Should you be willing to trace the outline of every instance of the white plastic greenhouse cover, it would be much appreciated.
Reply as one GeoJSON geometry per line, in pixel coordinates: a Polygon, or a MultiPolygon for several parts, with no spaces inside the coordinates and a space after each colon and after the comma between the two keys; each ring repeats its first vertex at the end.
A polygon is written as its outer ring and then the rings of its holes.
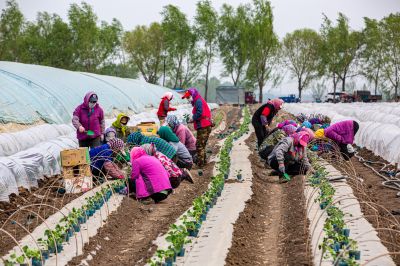
{"type": "Polygon", "coordinates": [[[337,104],[325,103],[308,103],[306,104],[286,104],[284,108],[287,111],[295,115],[303,113],[308,115],[318,113],[326,115],[331,118],[333,123],[349,119],[359,122],[360,128],[355,137],[355,142],[358,146],[367,148],[391,163],[400,163],[400,105],[397,103],[350,103],[337,104]]]}
{"type": "MultiPolygon", "coordinates": [[[[144,121],[152,121],[159,123],[156,113],[161,96],[169,89],[132,79],[128,79],[85,73],[74,72],[48,67],[7,62],[0,62],[0,123],[12,122],[22,124],[32,124],[41,120],[49,123],[40,125],[16,132],[0,134],[0,201],[9,201],[8,196],[12,193],[18,194],[18,187],[23,187],[29,189],[37,186],[37,180],[56,175],[61,173],[60,164],[60,152],[65,149],[77,147],[76,131],[71,124],[72,113],[76,106],[81,103],[86,92],[92,90],[98,94],[99,102],[109,119],[106,119],[106,125],[110,127],[116,112],[124,112],[132,114],[128,125],[135,125],[144,121]]],[[[191,113],[192,108],[186,101],[181,99],[177,93],[173,92],[175,96],[172,103],[178,107],[177,111],[172,112],[180,118],[185,114],[191,113]]],[[[210,104],[210,108],[217,108],[216,104],[210,104]]]]}
{"type": "Polygon", "coordinates": [[[174,104],[181,104],[186,102],[175,92],[163,87],[151,84],[138,80],[114,77],[80,72],[76,72],[50,67],[0,61],[0,122],[10,122],[32,124],[40,120],[50,123],[63,124],[70,122],[72,113],[76,106],[82,103],[84,95],[89,91],[95,91],[99,97],[99,103],[109,116],[115,109],[122,112],[130,112],[139,113],[150,107],[157,108],[162,95],[168,90],[174,93],[174,104]]]}

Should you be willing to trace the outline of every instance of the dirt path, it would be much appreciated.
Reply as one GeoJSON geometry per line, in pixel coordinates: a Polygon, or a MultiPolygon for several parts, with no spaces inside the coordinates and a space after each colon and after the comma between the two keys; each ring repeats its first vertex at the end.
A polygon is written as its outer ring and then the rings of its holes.
{"type": "MultiPolygon", "coordinates": [[[[83,254],[73,259],[68,265],[79,265],[88,258],[87,263],[90,265],[144,265],[150,257],[154,254],[156,247],[153,242],[159,235],[167,232],[170,225],[185,211],[191,206],[193,199],[205,191],[210,181],[209,177],[212,176],[212,170],[215,163],[209,163],[204,169],[204,175],[200,177],[195,169],[191,171],[195,184],[190,184],[183,182],[167,200],[159,204],[144,205],[131,198],[125,198],[116,213],[111,215],[106,225],[101,228],[96,236],[90,239],[90,243],[85,245],[83,254]]],[[[227,116],[228,118],[227,125],[235,124],[239,121],[240,115],[240,108],[226,107],[227,116]]],[[[215,136],[212,136],[208,145],[212,150],[212,154],[216,154],[219,150],[215,136]]]]}
{"type": "Polygon", "coordinates": [[[304,231],[304,228],[308,228],[304,212],[303,180],[300,176],[296,177],[290,182],[286,184],[279,184],[277,176],[269,176],[271,170],[266,168],[259,158],[255,146],[256,139],[253,133],[247,142],[253,153],[250,158],[253,163],[252,167],[253,171],[253,197],[247,202],[245,210],[241,214],[234,227],[233,242],[226,260],[226,265],[309,265],[310,256],[306,251],[306,241],[308,237],[308,231],[304,231]]]}

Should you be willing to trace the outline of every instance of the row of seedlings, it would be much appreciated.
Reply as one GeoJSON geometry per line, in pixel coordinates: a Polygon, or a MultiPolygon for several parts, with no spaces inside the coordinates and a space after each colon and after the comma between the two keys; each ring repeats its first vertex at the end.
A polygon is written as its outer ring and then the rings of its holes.
{"type": "Polygon", "coordinates": [[[310,156],[312,165],[315,170],[315,173],[309,176],[308,180],[311,186],[319,190],[319,195],[315,201],[319,203],[320,209],[325,211],[327,215],[323,229],[325,235],[322,242],[319,246],[325,259],[332,258],[334,265],[345,266],[350,266],[359,265],[358,261],[361,255],[359,250],[357,250],[357,242],[349,237],[350,233],[350,229],[347,228],[344,220],[345,213],[336,206],[335,206],[333,197],[335,194],[335,188],[330,183],[327,177],[329,173],[327,171],[325,167],[320,164],[316,156],[310,156]]]}
{"type": "Polygon", "coordinates": [[[172,266],[177,257],[183,257],[185,254],[185,244],[192,242],[188,237],[197,237],[202,224],[207,218],[207,214],[214,206],[221,195],[224,187],[226,174],[229,173],[230,165],[230,155],[233,145],[233,141],[237,139],[249,131],[250,115],[248,108],[244,107],[244,119],[239,129],[228,136],[224,142],[219,154],[219,161],[217,165],[218,174],[212,178],[209,188],[205,193],[193,200],[193,205],[186,215],[182,216],[180,223],[171,225],[166,237],[166,239],[169,244],[168,249],[158,249],[155,254],[155,258],[150,260],[149,264],[153,266],[172,266]]]}
{"type": "Polygon", "coordinates": [[[63,243],[69,242],[70,238],[76,233],[80,233],[80,225],[86,223],[88,219],[94,215],[111,197],[113,192],[118,193],[126,186],[124,180],[119,180],[112,183],[110,186],[104,187],[93,196],[85,198],[86,202],[81,208],[73,208],[70,213],[62,218],[53,230],[47,229],[44,233],[44,237],[36,240],[38,248],[33,248],[26,246],[22,247],[23,254],[19,256],[15,253],[11,254],[9,259],[4,262],[6,266],[18,265],[23,266],[27,265],[38,266],[44,265],[46,260],[49,259],[50,255],[60,253],[63,249],[63,243]]]}

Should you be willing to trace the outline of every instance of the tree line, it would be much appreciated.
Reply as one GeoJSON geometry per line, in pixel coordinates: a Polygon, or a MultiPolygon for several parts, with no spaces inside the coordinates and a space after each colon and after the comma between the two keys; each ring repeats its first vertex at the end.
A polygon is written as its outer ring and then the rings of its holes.
{"type": "Polygon", "coordinates": [[[212,5],[210,0],[200,0],[196,5],[196,13],[192,23],[179,7],[172,5],[163,6],[161,13],[162,17],[161,22],[153,22],[148,25],[139,25],[129,31],[125,31],[118,19],[113,19],[111,23],[100,21],[90,5],[84,2],[80,4],[71,4],[68,13],[68,20],[64,21],[59,15],[39,12],[35,21],[26,21],[15,0],[8,0],[0,16],[0,60],[12,61],[58,67],[65,69],[134,78],[141,76],[149,83],[158,84],[173,88],[186,88],[201,81],[206,93],[209,88],[211,67],[217,59],[223,63],[223,77],[229,77],[234,85],[259,90],[259,101],[263,100],[263,89],[278,86],[287,73],[296,80],[300,99],[303,91],[310,88],[319,94],[327,87],[332,88],[334,92],[350,90],[351,79],[357,76],[363,76],[375,93],[384,93],[391,99],[398,99],[400,82],[400,13],[390,14],[380,20],[364,18],[364,27],[359,32],[350,28],[348,18],[339,12],[338,18],[332,22],[325,14],[319,31],[308,29],[299,29],[287,34],[281,41],[278,37],[273,26],[273,14],[270,2],[266,0],[254,0],[249,4],[242,4],[236,7],[225,3],[218,12],[212,5]]]}

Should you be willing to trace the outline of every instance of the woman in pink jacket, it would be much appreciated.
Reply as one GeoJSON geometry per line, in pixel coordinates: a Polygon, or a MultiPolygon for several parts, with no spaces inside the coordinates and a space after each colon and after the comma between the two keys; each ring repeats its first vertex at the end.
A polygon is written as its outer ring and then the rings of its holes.
{"type": "Polygon", "coordinates": [[[166,119],[166,121],[168,125],[173,131],[179,139],[181,143],[183,143],[189,151],[192,156],[193,157],[196,153],[196,140],[193,134],[188,127],[181,123],[175,115],[168,115],[166,119]]]}
{"type": "Polygon", "coordinates": [[[142,147],[134,147],[130,153],[132,168],[131,178],[129,181],[129,189],[136,192],[136,198],[140,200],[153,199],[155,203],[157,203],[167,198],[172,191],[168,173],[157,158],[148,155],[142,147]]]}

